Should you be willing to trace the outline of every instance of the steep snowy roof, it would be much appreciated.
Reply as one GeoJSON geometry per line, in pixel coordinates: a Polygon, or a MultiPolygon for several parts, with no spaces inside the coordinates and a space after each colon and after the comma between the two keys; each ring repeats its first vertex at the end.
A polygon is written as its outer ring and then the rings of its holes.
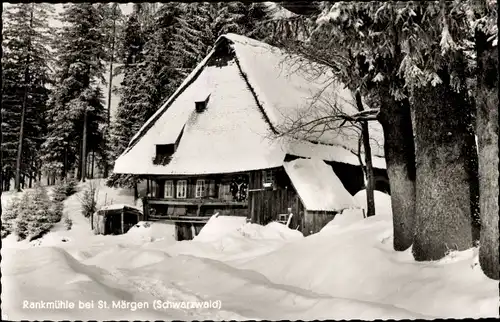
{"type": "Polygon", "coordinates": [[[353,197],[345,188],[330,166],[317,157],[310,159],[297,159],[293,161],[284,163],[284,167],[306,210],[313,211],[334,211],[339,212],[345,209],[358,207],[353,197]]]}
{"type": "Polygon", "coordinates": [[[196,80],[186,88],[165,112],[131,149],[120,157],[115,164],[115,169],[126,173],[143,174],[194,174],[227,173],[262,169],[281,166],[285,153],[270,136],[269,127],[240,74],[237,64],[233,61],[223,68],[208,65],[196,80]],[[174,144],[180,136],[180,142],[170,162],[165,165],[155,165],[152,161],[156,153],[155,144],[174,144]],[[200,113],[196,112],[194,97],[200,92],[205,92],[208,86],[211,94],[205,110],[200,113]]]}
{"type": "MultiPolygon", "coordinates": [[[[231,41],[242,71],[246,76],[260,103],[273,126],[278,130],[289,127],[293,121],[300,119],[305,122],[331,115],[335,113],[354,114],[358,112],[352,93],[344,85],[332,81],[336,77],[326,69],[322,68],[320,73],[317,72],[319,65],[308,61],[295,55],[291,55],[277,48],[256,40],[233,34],[228,34],[224,36],[231,41]]],[[[329,125],[339,127],[324,131],[317,130],[316,133],[307,133],[307,140],[331,145],[342,146],[351,151],[357,151],[359,134],[351,127],[345,126],[340,127],[341,121],[329,125]]],[[[369,123],[370,137],[379,144],[372,144],[372,154],[376,156],[383,156],[383,135],[381,126],[377,121],[369,123]]],[[[298,138],[303,138],[305,130],[296,134],[298,138]]]]}
{"type": "MultiPolygon", "coordinates": [[[[289,120],[324,111],[318,100],[311,100],[324,86],[286,67],[286,54],[266,44],[239,35],[229,34],[220,38],[212,52],[198,65],[177,90],[147,122],[132,139],[127,149],[115,162],[115,172],[137,174],[199,174],[239,172],[282,166],[286,153],[303,157],[319,156],[324,160],[348,163],[358,165],[358,160],[354,153],[358,145],[358,134],[349,129],[330,131],[309,141],[288,136],[276,139],[272,136],[289,120]],[[157,144],[172,144],[178,142],[178,147],[167,165],[153,165],[157,144]],[[225,44],[232,48],[235,58],[231,59],[226,66],[212,66],[208,63],[219,47],[225,44]],[[210,95],[206,109],[199,114],[195,109],[195,102],[200,100],[200,94],[204,98],[210,95]]],[[[333,95],[344,110],[352,108],[350,93],[340,87],[324,90],[325,95],[333,95]]],[[[385,160],[375,144],[372,149],[375,167],[385,168],[385,160]]]]}

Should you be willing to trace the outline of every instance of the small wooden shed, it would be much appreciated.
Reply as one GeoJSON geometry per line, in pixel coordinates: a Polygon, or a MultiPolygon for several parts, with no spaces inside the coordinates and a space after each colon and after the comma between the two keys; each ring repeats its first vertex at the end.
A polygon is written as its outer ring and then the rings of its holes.
{"type": "Polygon", "coordinates": [[[143,219],[142,211],[132,206],[121,204],[105,206],[93,214],[91,221],[91,228],[96,234],[109,235],[116,235],[125,233],[133,226],[143,219]]]}
{"type": "Polygon", "coordinates": [[[304,211],[303,218],[303,227],[302,232],[306,236],[320,231],[329,221],[333,220],[336,214],[341,212],[345,209],[359,208],[351,194],[346,189],[331,167],[319,158],[312,158],[310,159],[296,159],[289,162],[285,162],[284,167],[299,198],[303,206],[304,211]]]}

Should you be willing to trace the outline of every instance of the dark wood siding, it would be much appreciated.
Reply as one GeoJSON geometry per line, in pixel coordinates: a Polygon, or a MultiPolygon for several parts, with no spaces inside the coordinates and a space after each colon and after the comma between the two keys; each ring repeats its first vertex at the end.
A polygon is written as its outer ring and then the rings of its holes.
{"type": "Polygon", "coordinates": [[[364,188],[364,175],[362,169],[358,166],[356,166],[344,163],[336,162],[327,162],[333,169],[335,173],[342,183],[346,189],[351,195],[354,195],[358,192],[364,188]]]}
{"type": "Polygon", "coordinates": [[[253,222],[263,225],[265,225],[272,221],[278,220],[278,214],[286,214],[288,208],[292,208],[292,213],[297,212],[296,197],[297,197],[296,192],[292,189],[278,189],[276,190],[271,190],[251,191],[249,204],[251,209],[251,218],[253,222]]]}
{"type": "Polygon", "coordinates": [[[319,232],[327,223],[334,219],[336,212],[316,211],[305,211],[304,218],[304,226],[302,231],[305,236],[319,232]]]}

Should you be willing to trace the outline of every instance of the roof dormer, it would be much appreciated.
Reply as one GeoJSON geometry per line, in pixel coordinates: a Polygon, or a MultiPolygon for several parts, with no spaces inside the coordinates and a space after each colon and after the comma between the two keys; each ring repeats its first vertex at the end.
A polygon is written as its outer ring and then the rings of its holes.
{"type": "Polygon", "coordinates": [[[206,94],[198,95],[195,100],[195,106],[196,112],[200,113],[204,111],[207,107],[210,95],[210,93],[206,94]]]}

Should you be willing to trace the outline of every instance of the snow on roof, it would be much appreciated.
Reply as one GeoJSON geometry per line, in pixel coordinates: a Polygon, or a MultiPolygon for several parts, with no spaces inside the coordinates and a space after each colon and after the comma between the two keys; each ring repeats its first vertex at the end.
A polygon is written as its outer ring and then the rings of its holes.
{"type": "MultiPolygon", "coordinates": [[[[231,41],[242,70],[246,75],[250,84],[273,126],[278,129],[289,126],[291,122],[300,119],[308,121],[340,112],[351,115],[358,112],[353,96],[350,90],[340,83],[332,82],[334,75],[317,64],[308,62],[304,65],[305,59],[286,53],[280,49],[259,41],[235,34],[227,34],[223,36],[231,41]],[[311,71],[317,67],[321,68],[321,72],[311,71]]],[[[359,134],[350,127],[344,126],[316,134],[310,134],[307,139],[326,144],[342,146],[351,151],[357,151],[359,134]]],[[[372,140],[372,155],[383,157],[383,134],[381,126],[377,121],[369,122],[370,136],[372,140]]],[[[304,133],[298,133],[299,138],[304,133]]],[[[342,121],[337,121],[339,126],[342,121]]]]}
{"type": "Polygon", "coordinates": [[[240,74],[237,64],[233,61],[224,67],[207,66],[196,80],[183,92],[179,96],[151,128],[128,152],[123,154],[115,163],[115,172],[139,174],[193,174],[226,173],[255,170],[281,166],[285,153],[275,141],[271,139],[269,127],[240,74]],[[154,165],[152,160],[155,156],[155,144],[165,144],[174,143],[180,134],[183,126],[184,130],[177,149],[168,165],[154,165]],[[198,92],[205,91],[206,79],[211,79],[212,90],[206,109],[200,113],[196,112],[193,97],[198,92]]]}
{"type": "MultiPolygon", "coordinates": [[[[355,165],[359,165],[359,159],[355,153],[341,146],[318,144],[307,141],[287,138],[282,138],[281,140],[284,147],[288,154],[295,156],[307,158],[313,156],[325,161],[331,161],[345,163],[355,165]]],[[[374,168],[385,169],[386,165],[385,158],[376,156],[372,156],[372,163],[374,168]]],[[[362,161],[365,162],[365,158],[363,153],[361,154],[362,161]]]]}
{"type": "Polygon", "coordinates": [[[147,131],[152,124],[157,121],[160,116],[162,115],[172,102],[196,76],[204,67],[215,51],[215,47],[204,59],[187,77],[181,84],[177,90],[172,95],[158,110],[155,114],[151,116],[135,135],[132,138],[129,144],[129,147],[147,131]]]}
{"type": "Polygon", "coordinates": [[[120,210],[126,207],[135,209],[136,210],[143,212],[142,211],[141,209],[135,206],[127,204],[110,204],[112,205],[107,205],[100,208],[99,210],[120,210]]]}
{"type": "MultiPolygon", "coordinates": [[[[207,66],[207,62],[214,53],[215,49],[198,65],[177,90],[147,122],[132,139],[127,149],[115,162],[114,172],[136,174],[196,174],[227,173],[281,167],[286,153],[303,157],[319,156],[324,160],[360,165],[353,152],[357,150],[359,134],[350,128],[335,129],[315,138],[316,144],[306,140],[286,138],[278,140],[272,136],[274,131],[289,120],[307,115],[318,115],[327,112],[321,102],[312,98],[321,90],[335,99],[346,113],[355,113],[350,92],[338,86],[324,89],[324,80],[312,80],[294,69],[287,62],[286,55],[276,48],[249,38],[232,34],[219,37],[218,46],[227,39],[236,56],[223,67],[207,66]],[[180,138],[179,144],[168,165],[153,165],[156,152],[155,144],[174,144],[180,138]],[[206,109],[200,113],[195,112],[195,103],[200,96],[210,95],[206,109]]],[[[385,168],[382,149],[376,143],[372,148],[375,168],[385,168]]]]}
{"type": "Polygon", "coordinates": [[[297,159],[293,161],[284,163],[284,167],[294,187],[303,203],[306,210],[313,211],[334,211],[338,212],[348,208],[358,208],[353,196],[347,191],[338,177],[337,177],[332,168],[319,158],[313,158],[311,159],[297,159]]]}

